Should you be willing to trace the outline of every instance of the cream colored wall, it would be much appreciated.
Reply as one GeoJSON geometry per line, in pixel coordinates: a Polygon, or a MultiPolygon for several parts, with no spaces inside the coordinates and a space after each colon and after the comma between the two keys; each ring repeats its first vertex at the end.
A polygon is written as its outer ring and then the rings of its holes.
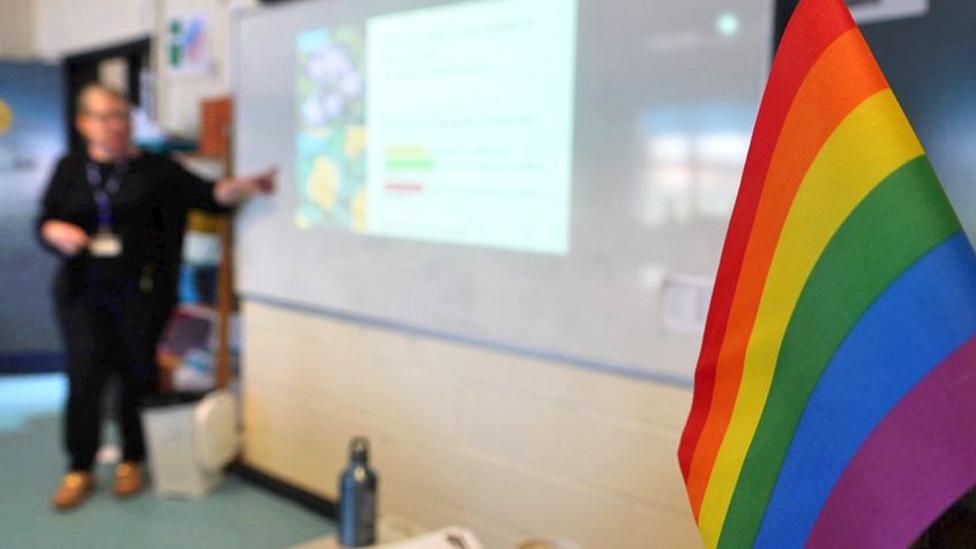
{"type": "Polygon", "coordinates": [[[7,59],[30,59],[36,57],[34,49],[34,20],[35,3],[22,0],[0,0],[0,58],[7,59]]]}
{"type": "Polygon", "coordinates": [[[34,2],[34,50],[39,57],[53,60],[65,55],[110,45],[142,37],[151,32],[155,16],[155,0],[20,0],[34,2]]]}
{"type": "Polygon", "coordinates": [[[326,497],[335,499],[337,474],[344,464],[347,440],[360,433],[373,439],[375,462],[381,476],[381,510],[431,528],[455,524],[471,526],[490,548],[508,548],[529,535],[562,535],[576,540],[589,549],[695,548],[701,545],[689,512],[676,459],[678,437],[690,403],[690,391],[356,324],[254,302],[244,303],[243,401],[246,430],[245,460],[253,466],[326,497]]]}

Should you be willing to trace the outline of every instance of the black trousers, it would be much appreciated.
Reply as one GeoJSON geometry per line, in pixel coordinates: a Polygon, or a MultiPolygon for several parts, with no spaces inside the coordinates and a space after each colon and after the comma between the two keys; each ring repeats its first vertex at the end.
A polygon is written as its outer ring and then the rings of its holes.
{"type": "Polygon", "coordinates": [[[69,470],[87,471],[92,468],[100,444],[103,415],[102,405],[105,390],[111,377],[117,377],[119,390],[117,417],[123,448],[123,460],[142,461],[146,455],[140,417],[140,407],[144,395],[154,387],[156,378],[155,349],[165,319],[158,300],[140,290],[136,281],[121,281],[113,284],[77,292],[55,292],[56,311],[65,347],[69,388],[64,417],[64,444],[70,459],[69,470]]]}

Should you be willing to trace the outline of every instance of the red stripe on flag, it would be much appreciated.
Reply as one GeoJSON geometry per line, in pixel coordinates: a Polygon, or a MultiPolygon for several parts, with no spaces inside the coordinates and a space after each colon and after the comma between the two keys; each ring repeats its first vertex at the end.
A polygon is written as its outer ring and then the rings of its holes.
{"type": "Polygon", "coordinates": [[[745,252],[773,152],[792,102],[806,75],[826,48],[838,37],[856,25],[842,0],[804,0],[797,8],[785,32],[780,51],[776,55],[769,81],[761,104],[736,203],[732,216],[711,301],[710,311],[695,376],[695,390],[692,406],[680,443],[678,455],[682,473],[688,479],[691,461],[711,405],[716,372],[715,367],[725,334],[729,315],[745,252]]]}

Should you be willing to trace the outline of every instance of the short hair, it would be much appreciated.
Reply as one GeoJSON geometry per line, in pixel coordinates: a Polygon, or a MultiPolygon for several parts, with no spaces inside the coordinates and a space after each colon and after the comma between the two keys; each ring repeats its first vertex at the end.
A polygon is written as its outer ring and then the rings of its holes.
{"type": "Polygon", "coordinates": [[[87,112],[90,99],[93,95],[100,94],[105,94],[125,103],[128,107],[129,103],[128,95],[116,89],[101,83],[92,83],[84,86],[79,92],[76,97],[76,112],[81,113],[87,112]]]}

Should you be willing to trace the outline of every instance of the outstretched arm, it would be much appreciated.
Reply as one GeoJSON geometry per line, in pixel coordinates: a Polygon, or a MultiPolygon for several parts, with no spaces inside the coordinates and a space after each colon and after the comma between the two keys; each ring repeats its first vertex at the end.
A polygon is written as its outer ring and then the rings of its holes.
{"type": "Polygon", "coordinates": [[[238,205],[255,195],[271,193],[274,189],[275,169],[270,169],[260,173],[242,177],[220,179],[213,187],[213,195],[216,202],[222,206],[231,207],[238,205]]]}

